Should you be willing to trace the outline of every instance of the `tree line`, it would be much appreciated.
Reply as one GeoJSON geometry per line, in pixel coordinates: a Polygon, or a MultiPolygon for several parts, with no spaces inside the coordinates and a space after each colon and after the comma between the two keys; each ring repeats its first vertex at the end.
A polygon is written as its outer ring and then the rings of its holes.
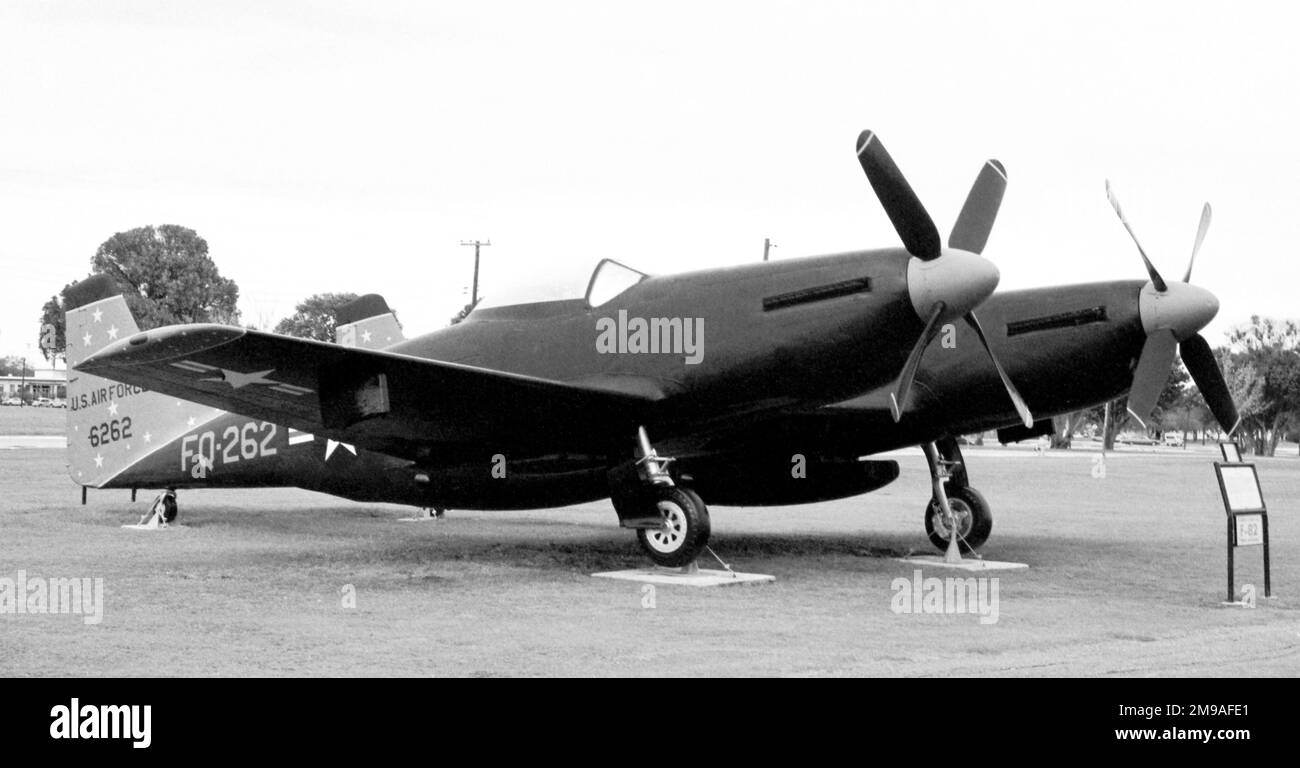
{"type": "MultiPolygon", "coordinates": [[[[90,275],[107,274],[120,289],[142,330],[182,323],[214,323],[240,326],[241,316],[237,306],[239,290],[234,280],[221,275],[209,252],[208,243],[191,228],[169,225],[145,226],[115,234],[99,246],[91,260],[90,275]]],[[[358,294],[348,292],[314,294],[297,305],[293,313],[279,321],[272,330],[277,333],[325,341],[334,340],[335,312],[341,306],[357,299],[358,294]]],[[[42,306],[38,342],[44,358],[51,361],[66,354],[66,331],[64,318],[66,292],[80,281],[74,279],[42,306]]],[[[22,365],[20,360],[4,360],[4,369],[22,365]]]]}
{"type": "MultiPolygon", "coordinates": [[[[1245,452],[1272,457],[1283,440],[1300,441],[1300,323],[1252,315],[1250,321],[1230,330],[1226,344],[1213,350],[1241,419],[1232,437],[1239,442],[1245,452]]],[[[1134,427],[1151,435],[1177,430],[1187,438],[1206,440],[1225,436],[1179,359],[1145,428],[1128,413],[1126,396],[1110,403],[1056,418],[1051,443],[1054,448],[1068,448],[1075,433],[1082,429],[1097,434],[1106,449],[1113,448],[1118,433],[1134,427]]]]}

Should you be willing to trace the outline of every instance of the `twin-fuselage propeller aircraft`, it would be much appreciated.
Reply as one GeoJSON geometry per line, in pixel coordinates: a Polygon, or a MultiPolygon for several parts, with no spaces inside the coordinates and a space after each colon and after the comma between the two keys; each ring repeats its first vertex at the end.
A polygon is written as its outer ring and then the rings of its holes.
{"type": "MultiPolygon", "coordinates": [[[[935,490],[924,517],[932,541],[944,547],[954,526],[965,550],[981,546],[991,530],[991,511],[969,484],[954,435],[1003,428],[1009,439],[1050,431],[1050,416],[1109,401],[1134,386],[1136,413],[1152,380],[1161,386],[1171,363],[1169,338],[1191,351],[1205,343],[1196,333],[1218,310],[1209,292],[1183,283],[1126,281],[1011,292],[993,296],[999,273],[982,255],[1006,186],[1006,172],[995,160],[985,163],[944,247],[932,220],[876,136],[867,130],[856,143],[860,164],[905,246],[666,275],[650,276],[608,259],[597,265],[583,298],[477,309],[461,324],[377,348],[330,344],[221,325],[179,325],[138,332],[112,286],[94,277],[68,292],[69,320],[70,362],[79,374],[70,446],[74,481],[97,487],[204,487],[214,485],[295,485],[357,499],[468,509],[546,508],[610,498],[622,526],[634,529],[645,552],[660,566],[688,565],[708,544],[711,524],[705,502],[726,506],[793,505],[858,495],[886,485],[898,476],[898,463],[860,457],[918,443],[927,450],[935,490]],[[118,333],[97,335],[110,310],[118,333]]],[[[1237,420],[1213,357],[1188,365],[1225,429],[1237,420]]],[[[341,323],[387,316],[381,305],[341,323]]]]}

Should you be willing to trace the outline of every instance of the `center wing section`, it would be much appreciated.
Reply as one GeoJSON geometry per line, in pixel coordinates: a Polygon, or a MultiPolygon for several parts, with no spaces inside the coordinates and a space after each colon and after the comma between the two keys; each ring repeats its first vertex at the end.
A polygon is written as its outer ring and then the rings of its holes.
{"type": "Polygon", "coordinates": [[[648,417],[657,396],[585,386],[382,351],[361,349],[221,325],[175,325],[147,331],[107,347],[75,366],[79,370],[222,409],[324,435],[370,449],[418,461],[463,460],[471,457],[438,455],[457,446],[499,454],[603,450],[613,441],[626,441],[648,417]]]}

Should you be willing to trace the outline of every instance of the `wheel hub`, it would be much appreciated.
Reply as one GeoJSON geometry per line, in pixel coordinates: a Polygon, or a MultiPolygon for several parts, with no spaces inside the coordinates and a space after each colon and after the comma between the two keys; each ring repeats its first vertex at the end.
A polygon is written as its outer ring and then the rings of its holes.
{"type": "MultiPolygon", "coordinates": [[[[964,501],[949,498],[949,506],[956,521],[958,535],[964,538],[970,533],[972,525],[972,513],[970,508],[964,501]]],[[[951,530],[948,517],[943,512],[941,508],[936,501],[932,506],[932,522],[934,530],[940,538],[947,539],[951,537],[951,530]]]]}
{"type": "Polygon", "coordinates": [[[673,503],[661,500],[656,504],[662,519],[660,527],[647,535],[647,540],[650,546],[658,552],[671,553],[681,546],[685,536],[686,522],[686,517],[683,511],[673,503]]]}

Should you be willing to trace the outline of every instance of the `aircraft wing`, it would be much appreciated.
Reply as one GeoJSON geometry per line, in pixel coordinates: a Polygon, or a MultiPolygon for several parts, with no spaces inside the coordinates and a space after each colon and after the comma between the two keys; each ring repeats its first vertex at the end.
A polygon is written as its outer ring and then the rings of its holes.
{"type": "Polygon", "coordinates": [[[460,445],[507,456],[536,446],[551,451],[583,451],[608,446],[612,440],[630,441],[657,398],[656,392],[628,392],[591,384],[574,384],[376,350],[359,349],[228,326],[202,324],[169,326],[148,331],[110,345],[76,365],[77,370],[192,401],[327,436],[373,450],[415,460],[468,460],[471,456],[432,456],[433,446],[460,445]]]}

